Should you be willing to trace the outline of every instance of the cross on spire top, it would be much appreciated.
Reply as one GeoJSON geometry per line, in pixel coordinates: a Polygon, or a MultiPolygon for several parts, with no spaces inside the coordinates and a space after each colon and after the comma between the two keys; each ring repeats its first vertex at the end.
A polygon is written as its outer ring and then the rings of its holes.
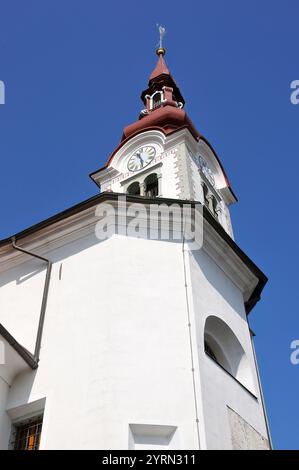
{"type": "Polygon", "coordinates": [[[163,46],[163,38],[166,32],[166,28],[161,25],[157,25],[159,32],[159,46],[156,52],[158,56],[159,55],[160,55],[164,56],[166,51],[165,52],[165,48],[163,46]]]}

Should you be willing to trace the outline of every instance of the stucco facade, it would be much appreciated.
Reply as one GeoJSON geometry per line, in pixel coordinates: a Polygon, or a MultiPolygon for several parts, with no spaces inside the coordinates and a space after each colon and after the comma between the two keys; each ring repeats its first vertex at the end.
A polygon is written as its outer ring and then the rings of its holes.
{"type": "MultiPolygon", "coordinates": [[[[2,448],[8,448],[10,435],[7,419],[12,422],[31,413],[31,408],[37,401],[45,409],[40,449],[86,448],[123,449],[133,447],[130,426],[156,426],[149,436],[149,442],[158,435],[157,448],[161,445],[159,437],[168,426],[175,431],[175,447],[186,449],[207,448],[232,448],[227,406],[236,411],[263,436],[267,436],[244,305],[244,293],[224,271],[226,265],[218,266],[204,249],[192,251],[182,242],[165,241],[112,234],[106,241],[99,241],[95,234],[97,219],[94,206],[72,217],[72,222],[60,221],[23,239],[21,245],[52,260],[53,263],[39,366],[34,371],[28,367],[10,379],[10,387],[2,397],[2,411],[6,416],[6,422],[2,420],[2,448]],[[252,377],[251,394],[204,353],[204,335],[205,319],[213,314],[224,320],[239,338],[248,359],[252,377]]],[[[1,275],[1,321],[24,347],[30,351],[34,349],[45,270],[41,261],[34,260],[6,245],[1,254],[5,268],[1,275]]],[[[235,282],[241,283],[236,272],[235,282]]]]}

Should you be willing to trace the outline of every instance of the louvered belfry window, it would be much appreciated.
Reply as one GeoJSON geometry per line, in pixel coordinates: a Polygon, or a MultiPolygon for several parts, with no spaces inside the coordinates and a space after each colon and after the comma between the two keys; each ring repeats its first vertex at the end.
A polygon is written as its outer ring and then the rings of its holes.
{"type": "Polygon", "coordinates": [[[13,450],[39,450],[40,441],[42,426],[42,416],[37,416],[39,417],[34,417],[23,422],[15,425],[13,436],[13,450]]]}

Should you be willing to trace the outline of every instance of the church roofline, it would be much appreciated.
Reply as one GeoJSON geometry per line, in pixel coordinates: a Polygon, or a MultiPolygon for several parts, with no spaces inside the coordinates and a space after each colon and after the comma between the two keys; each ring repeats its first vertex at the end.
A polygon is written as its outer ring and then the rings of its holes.
{"type": "MultiPolygon", "coordinates": [[[[209,224],[218,234],[222,239],[233,251],[249,270],[258,280],[257,284],[245,304],[246,313],[249,314],[252,309],[260,299],[261,293],[268,279],[265,275],[247,255],[241,249],[227,233],[223,228],[215,219],[209,211],[203,205],[203,212],[204,218],[209,224]]],[[[117,202],[119,196],[124,196],[124,193],[103,192],[79,203],[40,222],[12,236],[6,238],[0,241],[0,248],[10,244],[13,237],[18,241],[35,233],[55,223],[63,220],[87,209],[94,206],[99,203],[107,201],[113,201],[117,202]]],[[[155,204],[159,203],[168,205],[175,204],[182,206],[187,203],[193,207],[200,203],[195,201],[174,199],[170,198],[149,198],[142,196],[138,196],[126,195],[127,201],[133,203],[137,202],[147,204],[155,204]]]]}

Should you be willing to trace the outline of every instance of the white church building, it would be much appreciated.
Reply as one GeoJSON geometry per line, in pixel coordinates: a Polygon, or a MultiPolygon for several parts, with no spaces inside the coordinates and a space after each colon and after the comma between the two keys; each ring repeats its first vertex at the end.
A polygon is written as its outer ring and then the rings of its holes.
{"type": "Polygon", "coordinates": [[[235,244],[229,208],[237,200],[214,148],[197,130],[184,109],[184,99],[165,62],[165,49],[159,47],[157,64],[142,95],[143,107],[138,120],[124,129],[121,144],[112,152],[105,166],[89,175],[98,188],[95,196],[0,242],[0,449],[270,449],[271,442],[248,316],[259,300],[267,278],[248,256],[235,244]],[[199,237],[192,239],[191,234],[195,224],[200,224],[199,237]]]}

